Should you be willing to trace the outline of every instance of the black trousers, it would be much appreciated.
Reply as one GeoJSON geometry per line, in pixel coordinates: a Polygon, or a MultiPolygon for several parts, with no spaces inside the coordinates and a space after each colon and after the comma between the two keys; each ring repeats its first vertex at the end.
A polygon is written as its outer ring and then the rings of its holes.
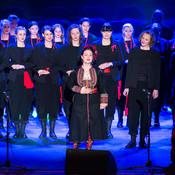
{"type": "Polygon", "coordinates": [[[117,81],[115,81],[113,80],[111,75],[107,73],[105,75],[104,73],[105,85],[108,96],[108,106],[106,108],[106,120],[113,120],[114,118],[115,108],[117,100],[117,94],[118,96],[117,89],[117,81]]]}
{"type": "MultiPolygon", "coordinates": [[[[129,134],[132,135],[136,135],[138,134],[138,130],[139,122],[140,120],[140,134],[143,139],[147,134],[148,134],[150,125],[151,117],[151,115],[148,115],[148,97],[147,93],[143,92],[143,89],[147,89],[145,88],[146,83],[144,82],[138,82],[137,87],[135,88],[129,88],[128,105],[128,120],[129,134]],[[140,119],[140,115],[141,113],[141,117],[140,119]]],[[[152,94],[151,92],[149,103],[150,107],[149,109],[151,110],[151,104],[152,94]]]]}

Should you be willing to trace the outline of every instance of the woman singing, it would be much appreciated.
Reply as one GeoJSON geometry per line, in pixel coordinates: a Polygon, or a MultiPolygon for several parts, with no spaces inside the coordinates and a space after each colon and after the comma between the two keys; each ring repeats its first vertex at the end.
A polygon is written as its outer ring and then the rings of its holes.
{"type": "Polygon", "coordinates": [[[80,142],[86,142],[86,148],[91,149],[94,140],[102,140],[107,138],[107,136],[105,124],[104,113],[103,109],[107,106],[108,102],[108,96],[105,89],[105,85],[102,73],[99,69],[97,69],[92,66],[92,62],[95,55],[96,54],[93,47],[89,45],[84,46],[82,51],[81,56],[83,63],[81,67],[76,69],[71,73],[70,78],[68,83],[68,87],[74,92],[73,102],[72,113],[70,121],[70,134],[69,141],[73,143],[73,148],[78,150],[80,142]]]}

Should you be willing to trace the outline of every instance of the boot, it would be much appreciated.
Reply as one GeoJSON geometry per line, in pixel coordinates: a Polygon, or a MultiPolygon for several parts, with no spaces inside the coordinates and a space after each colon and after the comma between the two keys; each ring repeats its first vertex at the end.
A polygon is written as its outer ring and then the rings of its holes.
{"type": "Polygon", "coordinates": [[[55,120],[51,121],[50,122],[50,136],[51,138],[56,139],[57,137],[54,131],[55,125],[55,120]]]}
{"type": "Polygon", "coordinates": [[[160,127],[159,118],[159,114],[155,114],[155,116],[154,127],[160,127]]]}
{"type": "MultiPolygon", "coordinates": [[[[9,127],[8,125],[9,129],[13,129],[14,127],[13,123],[12,122],[10,118],[9,123],[9,127]]],[[[15,125],[15,127],[16,127],[16,126],[15,125]]]]}
{"type": "Polygon", "coordinates": [[[108,139],[112,139],[113,137],[112,132],[111,134],[111,130],[112,120],[108,120],[106,121],[107,125],[107,135],[108,139]]]}
{"type": "Polygon", "coordinates": [[[22,139],[26,139],[27,137],[26,133],[25,132],[26,123],[21,123],[21,137],[22,139]]]}
{"type": "Polygon", "coordinates": [[[122,128],[123,126],[123,110],[121,114],[121,112],[118,112],[118,121],[117,126],[118,128],[122,128]]]}
{"type": "Polygon", "coordinates": [[[41,139],[46,137],[46,121],[41,121],[41,123],[42,131],[39,137],[41,139]]]}
{"type": "Polygon", "coordinates": [[[127,144],[125,148],[129,149],[130,148],[134,148],[136,145],[136,135],[131,135],[131,139],[129,143],[127,144]]]}
{"type": "Polygon", "coordinates": [[[0,133],[0,138],[3,138],[3,136],[1,132],[0,133]]]}
{"type": "Polygon", "coordinates": [[[14,133],[13,138],[16,138],[14,139],[19,138],[20,138],[20,124],[19,123],[15,123],[15,135],[14,133]]]}
{"type": "Polygon", "coordinates": [[[140,138],[139,149],[146,148],[148,148],[148,146],[145,141],[145,136],[140,136],[140,138]]]}
{"type": "Polygon", "coordinates": [[[3,123],[3,117],[4,116],[0,117],[0,129],[3,129],[4,128],[3,123]]]}

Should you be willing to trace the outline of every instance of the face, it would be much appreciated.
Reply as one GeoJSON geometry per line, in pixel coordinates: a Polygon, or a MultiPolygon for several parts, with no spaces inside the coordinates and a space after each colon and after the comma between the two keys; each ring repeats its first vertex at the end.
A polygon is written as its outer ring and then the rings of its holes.
{"type": "Polygon", "coordinates": [[[9,24],[5,24],[3,27],[3,32],[1,33],[8,34],[10,31],[10,25],[9,24]]]}
{"type": "Polygon", "coordinates": [[[156,13],[153,18],[153,22],[156,23],[157,23],[161,24],[163,19],[162,14],[160,13],[156,13]]]}
{"type": "Polygon", "coordinates": [[[25,30],[19,30],[16,35],[17,41],[24,42],[25,40],[26,34],[25,30]]]}
{"type": "Polygon", "coordinates": [[[106,39],[110,39],[112,34],[112,31],[103,31],[102,34],[103,38],[106,39]]]}
{"type": "Polygon", "coordinates": [[[38,34],[38,31],[39,29],[37,25],[34,25],[30,27],[29,30],[32,35],[34,35],[38,34]]]}
{"type": "Polygon", "coordinates": [[[13,19],[11,22],[11,27],[13,30],[18,26],[18,22],[17,19],[13,19]]]}
{"type": "Polygon", "coordinates": [[[73,28],[70,33],[71,33],[72,42],[73,41],[79,41],[80,37],[80,32],[78,28],[73,28]]]}
{"type": "Polygon", "coordinates": [[[54,31],[54,34],[56,38],[60,38],[62,35],[62,31],[60,27],[56,27],[54,31]]]}
{"type": "Polygon", "coordinates": [[[123,35],[125,36],[123,37],[130,38],[131,38],[132,34],[132,32],[130,28],[129,27],[125,27],[124,30],[123,35]]]}
{"type": "Polygon", "coordinates": [[[83,53],[83,55],[81,57],[83,61],[83,63],[90,64],[91,64],[91,63],[93,59],[93,54],[91,50],[85,50],[83,53]]]}
{"type": "Polygon", "coordinates": [[[88,21],[86,21],[82,23],[81,27],[84,33],[87,33],[89,31],[90,27],[90,25],[88,21]]]}
{"type": "Polygon", "coordinates": [[[146,33],[144,33],[141,38],[141,46],[144,47],[150,47],[151,35],[146,33]]]}
{"type": "Polygon", "coordinates": [[[53,33],[48,30],[45,30],[43,34],[42,34],[45,40],[45,41],[50,42],[52,41],[53,37],[53,33]]]}

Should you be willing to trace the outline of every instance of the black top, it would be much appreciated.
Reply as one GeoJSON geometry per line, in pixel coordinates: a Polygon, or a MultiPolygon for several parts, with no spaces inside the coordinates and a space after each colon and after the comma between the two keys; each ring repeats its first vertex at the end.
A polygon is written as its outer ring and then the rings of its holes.
{"type": "Polygon", "coordinates": [[[93,45],[96,46],[97,52],[98,54],[96,60],[96,65],[98,66],[103,63],[108,62],[112,62],[113,64],[114,65],[109,67],[110,71],[111,74],[114,81],[116,81],[120,79],[120,75],[118,73],[118,67],[122,65],[123,62],[120,52],[117,52],[116,47],[116,42],[115,40],[111,41],[111,44],[106,46],[103,46],[102,44],[102,40],[99,40],[95,42],[94,41],[93,45]]]}
{"type": "Polygon", "coordinates": [[[140,49],[140,46],[139,46],[132,49],[131,50],[129,54],[128,64],[126,76],[126,80],[125,87],[128,88],[132,87],[136,88],[137,83],[139,79],[139,75],[141,75],[141,73],[147,72],[148,78],[147,77],[148,83],[148,87],[144,87],[147,88],[159,89],[160,70],[160,52],[154,48],[152,48],[148,51],[145,53],[146,55],[144,55],[144,51],[140,49]],[[147,64],[145,67],[144,62],[145,61],[141,61],[142,59],[144,60],[146,56],[147,54],[148,63],[148,67],[147,64]],[[140,66],[144,67],[144,71],[142,72],[140,70],[140,66]],[[146,69],[147,66],[147,71],[146,69]]]}
{"type": "Polygon", "coordinates": [[[81,61],[80,56],[82,48],[82,45],[81,45],[78,47],[77,47],[70,45],[66,44],[62,46],[61,49],[61,56],[64,61],[65,69],[66,71],[71,70],[78,66],[82,64],[81,61]]]}
{"type": "Polygon", "coordinates": [[[147,82],[148,76],[148,71],[147,73],[148,69],[148,68],[150,60],[149,54],[149,50],[140,50],[142,57],[140,60],[140,65],[139,70],[138,81],[142,81],[147,82]]]}

